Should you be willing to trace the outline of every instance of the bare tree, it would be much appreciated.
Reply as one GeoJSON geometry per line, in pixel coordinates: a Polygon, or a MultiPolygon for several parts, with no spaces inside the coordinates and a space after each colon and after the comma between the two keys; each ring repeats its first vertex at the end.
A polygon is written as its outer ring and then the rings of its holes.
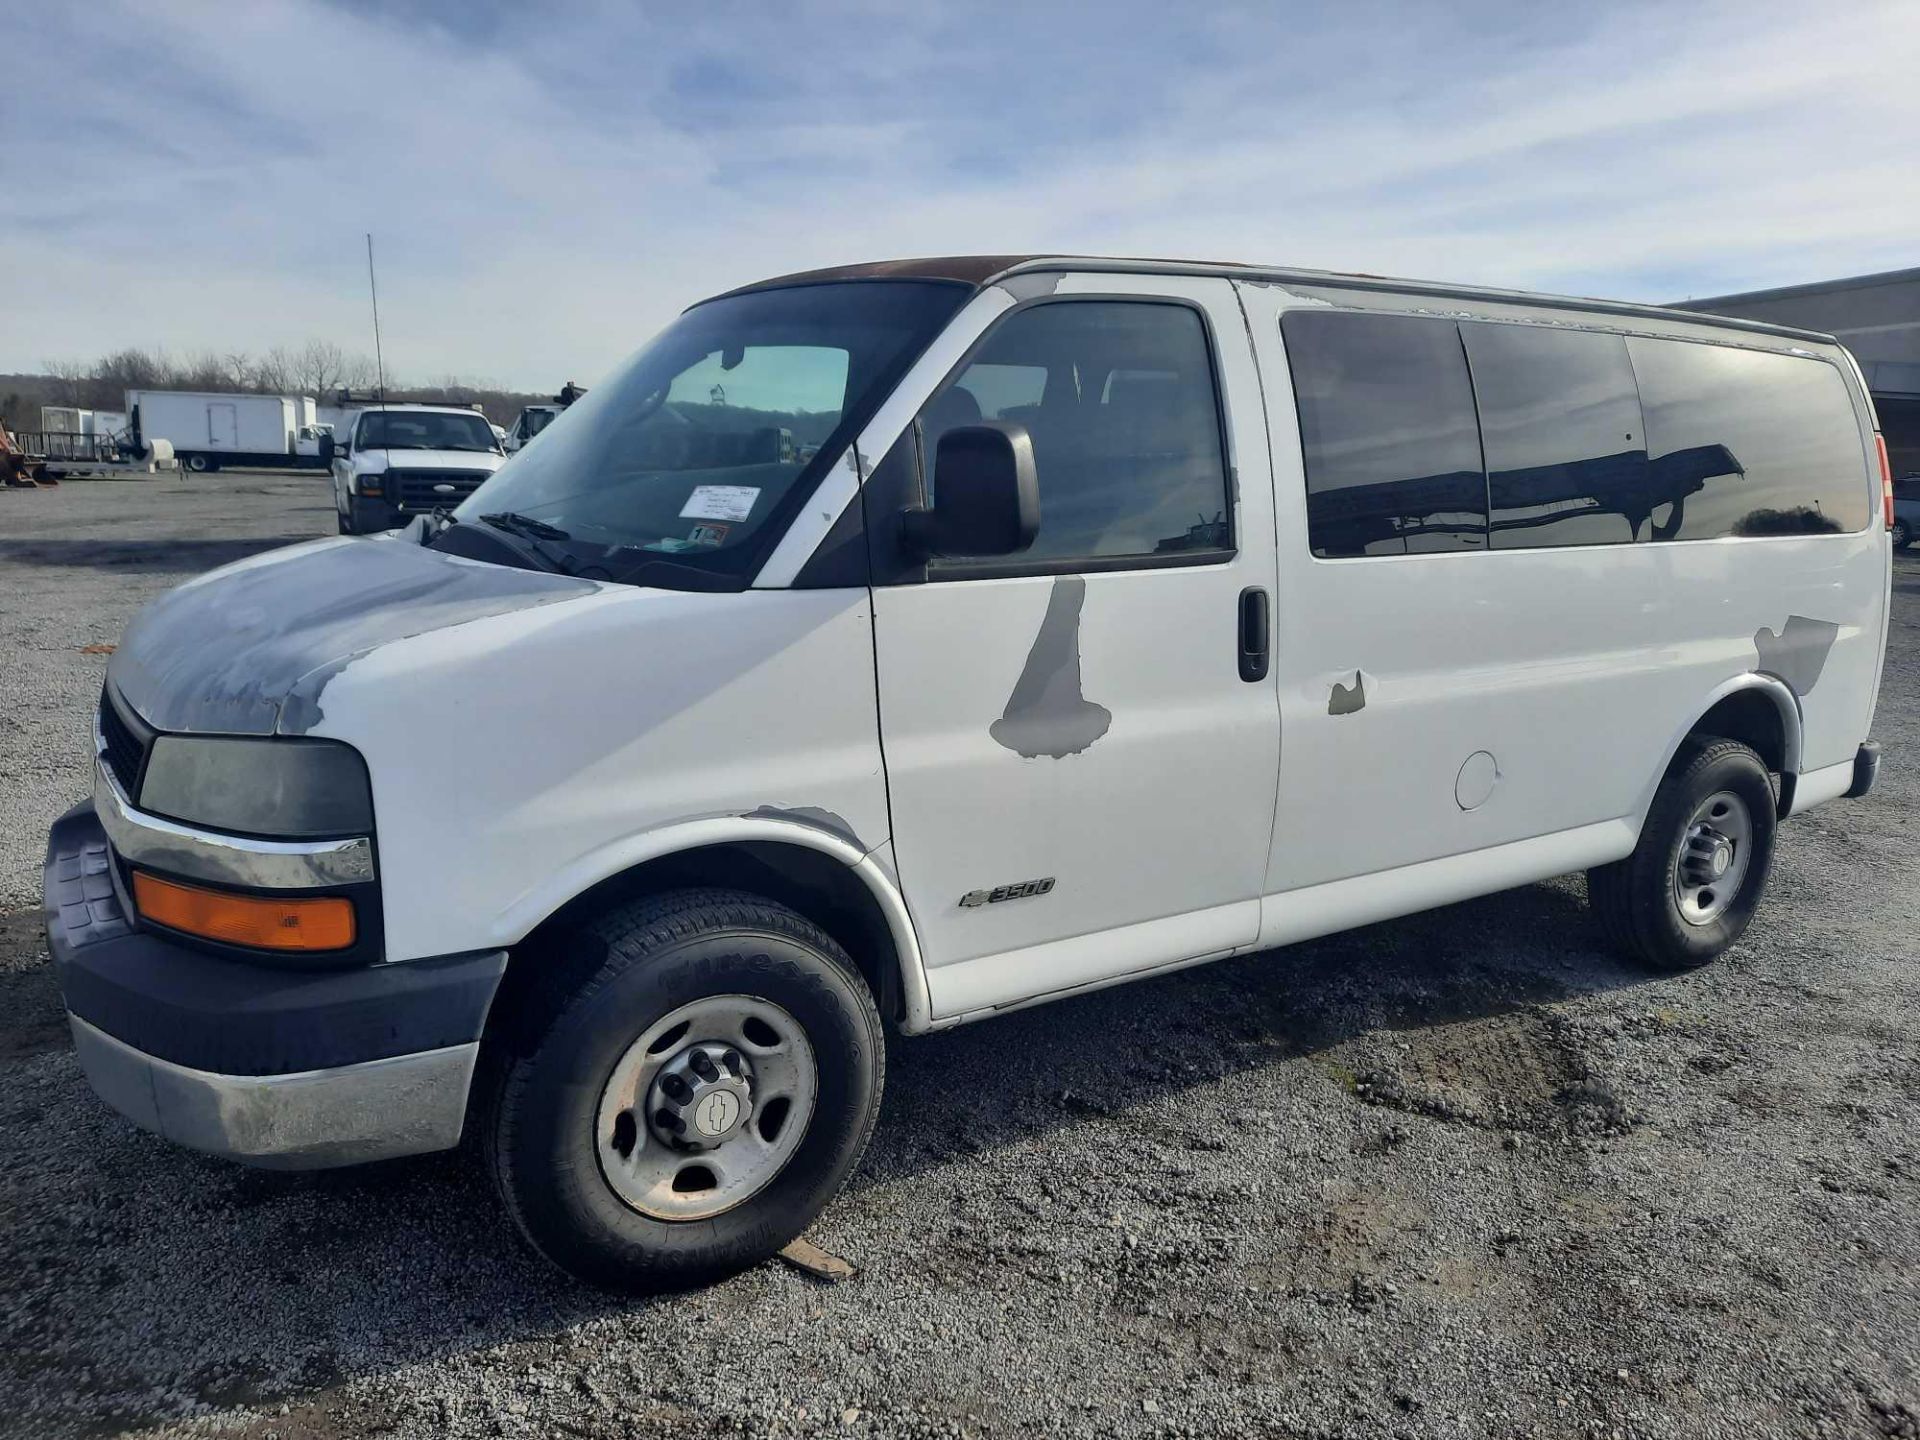
{"type": "Polygon", "coordinates": [[[51,403],[70,406],[90,405],[88,396],[95,367],[83,362],[71,360],[44,361],[45,372],[53,379],[52,393],[54,398],[51,403]]]}
{"type": "Polygon", "coordinates": [[[318,397],[341,388],[366,384],[372,381],[374,366],[362,356],[349,354],[331,340],[311,339],[296,350],[277,349],[271,353],[278,363],[281,379],[291,391],[318,397]]]}
{"type": "Polygon", "coordinates": [[[276,346],[266,352],[254,362],[253,376],[258,388],[263,392],[283,394],[297,393],[292,378],[294,368],[291,357],[285,346],[276,346]]]}
{"type": "MultiPolygon", "coordinates": [[[[331,341],[312,339],[296,347],[281,344],[255,357],[243,352],[203,352],[179,361],[159,350],[128,347],[89,363],[69,360],[45,361],[43,377],[8,377],[26,383],[9,391],[9,404],[22,412],[43,403],[112,410],[123,407],[126,391],[134,389],[183,389],[307,395],[326,401],[342,388],[370,394],[379,380],[372,357],[345,351],[331,341]]],[[[548,396],[509,390],[492,381],[448,375],[432,386],[410,386],[387,376],[387,397],[481,405],[495,423],[509,424],[524,405],[545,401],[548,396]]]]}

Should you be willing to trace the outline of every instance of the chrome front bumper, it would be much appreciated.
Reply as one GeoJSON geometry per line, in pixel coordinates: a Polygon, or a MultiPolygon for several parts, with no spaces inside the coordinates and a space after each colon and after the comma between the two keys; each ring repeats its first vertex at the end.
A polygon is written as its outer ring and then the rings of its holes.
{"type": "Polygon", "coordinates": [[[265,1168],[312,1169],[347,1165],[450,1148],[459,1143],[479,1044],[471,1043],[322,1070],[262,1076],[224,1075],[190,1068],[149,1055],[68,1014],[77,1056],[90,1085],[104,1101],[140,1127],[187,1147],[265,1168]]]}
{"type": "Polygon", "coordinates": [[[367,837],[305,842],[283,842],[239,837],[193,828],[136,810],[106,761],[96,725],[95,811],[115,851],[127,862],[194,879],[264,889],[326,888],[372,881],[374,875],[372,844],[367,837]]]}

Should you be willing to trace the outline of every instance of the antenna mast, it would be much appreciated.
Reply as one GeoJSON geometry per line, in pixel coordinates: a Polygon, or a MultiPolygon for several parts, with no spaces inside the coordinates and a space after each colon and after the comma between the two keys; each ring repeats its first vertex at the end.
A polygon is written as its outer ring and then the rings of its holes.
{"type": "Polygon", "coordinates": [[[375,277],[372,235],[368,231],[366,238],[370,292],[376,353],[377,393],[380,405],[384,410],[385,400],[384,367],[378,311],[377,288],[375,277]]]}

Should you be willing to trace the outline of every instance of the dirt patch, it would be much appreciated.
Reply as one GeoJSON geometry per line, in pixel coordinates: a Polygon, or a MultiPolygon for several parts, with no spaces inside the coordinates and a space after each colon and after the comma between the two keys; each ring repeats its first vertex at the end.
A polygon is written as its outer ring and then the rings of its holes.
{"type": "Polygon", "coordinates": [[[50,967],[34,971],[0,973],[0,1062],[66,1048],[69,1043],[66,1016],[57,984],[50,967]]]}
{"type": "Polygon", "coordinates": [[[68,1029],[58,987],[49,961],[41,913],[36,911],[0,913],[0,1061],[35,1055],[68,1046],[68,1029]]]}

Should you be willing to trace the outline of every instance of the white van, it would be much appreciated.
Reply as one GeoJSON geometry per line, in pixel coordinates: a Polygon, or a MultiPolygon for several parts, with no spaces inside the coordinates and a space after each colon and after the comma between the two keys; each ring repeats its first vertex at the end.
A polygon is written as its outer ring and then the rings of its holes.
{"type": "Polygon", "coordinates": [[[80,1058],[98,1093],[136,1122],[183,1144],[263,1165],[321,1167],[449,1147],[477,1128],[507,1208],[538,1250],[589,1280],[625,1288],[683,1284],[757,1261],[806,1228],[855,1166],[879,1113],[886,1026],[910,1034],[1583,869],[1606,936],[1655,970],[1700,965],[1741,937],[1760,903],[1780,819],[1870,786],[1890,575],[1886,482],[1869,401],[1846,351],[1820,336],[1645,307],[1226,265],[993,257],[860,266],[762,283],[696,305],[453,512],[376,542],[315,541],[199,577],[142,611],[109,664],[95,796],[54,825],[46,874],[49,924],[80,1058]]]}

